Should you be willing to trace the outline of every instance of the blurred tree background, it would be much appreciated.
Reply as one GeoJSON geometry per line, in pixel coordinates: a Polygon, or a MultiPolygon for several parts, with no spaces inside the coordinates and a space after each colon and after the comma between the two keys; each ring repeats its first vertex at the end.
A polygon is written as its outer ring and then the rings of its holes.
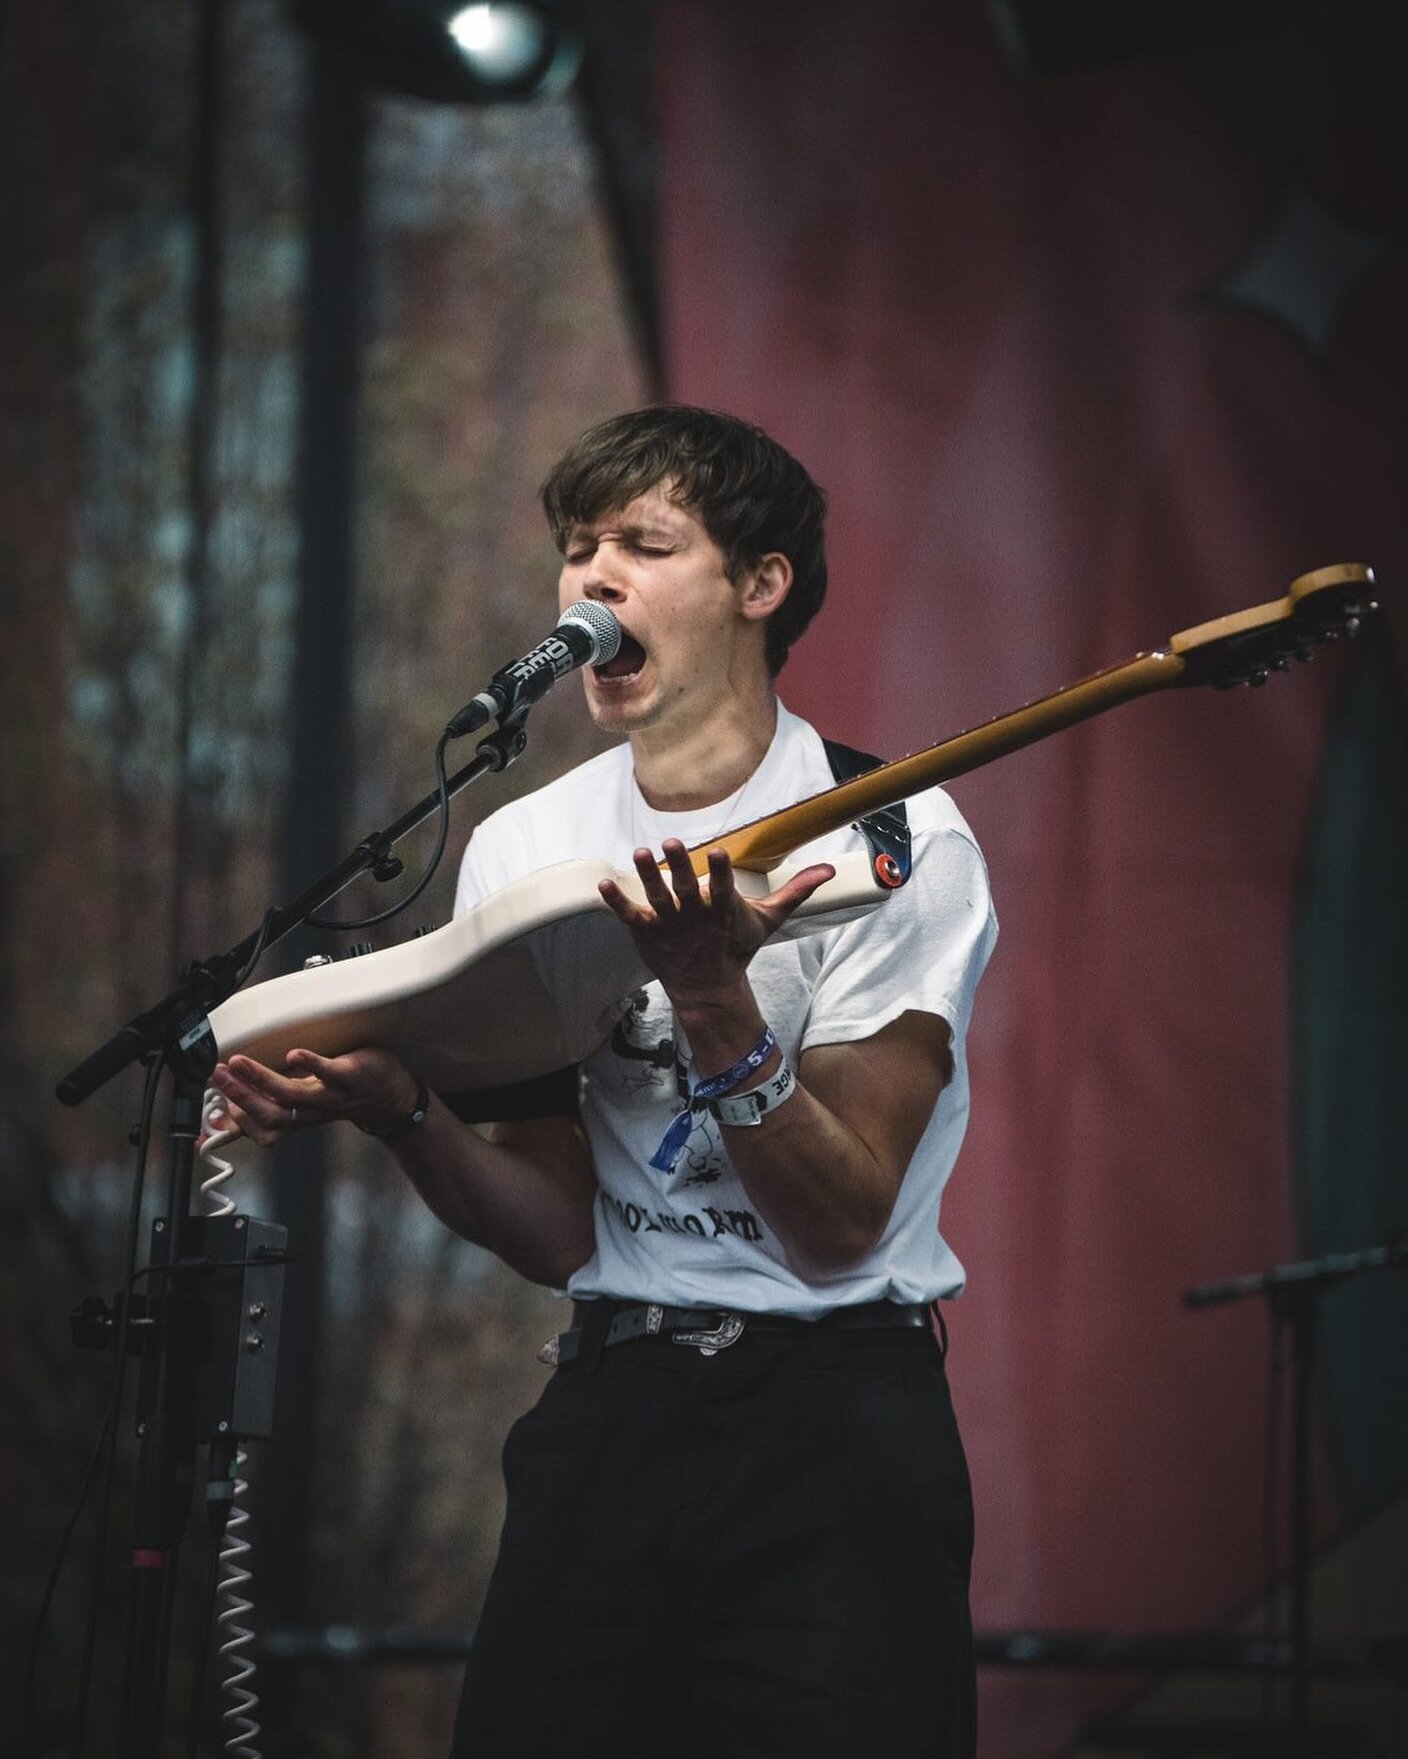
{"type": "MultiPolygon", "coordinates": [[[[53,1101],[54,1079],[172,983],[181,960],[233,944],[277,894],[297,665],[299,356],[309,260],[305,135],[309,48],[273,0],[226,0],[221,10],[213,447],[206,509],[193,505],[192,412],[201,384],[195,309],[199,240],[193,201],[199,9],[173,0],[127,0],[122,7],[11,7],[0,26],[6,137],[0,499],[5,602],[0,896],[0,1225],[6,1526],[0,1562],[5,1703],[17,1706],[39,1596],[102,1418],[109,1362],[70,1348],[67,1314],[83,1295],[117,1288],[139,1076],[128,1073],[71,1114],[53,1101]]],[[[430,789],[433,742],[449,713],[551,625],[556,564],[534,491],[557,451],[586,424],[648,395],[578,103],[570,95],[476,110],[381,94],[370,99],[355,474],[352,775],[343,810],[348,845],[430,789]]],[[[534,1349],[560,1322],[560,1308],[433,1222],[374,1143],[338,1130],[328,1148],[326,1270],[313,1397],[316,1495],[304,1613],[310,1623],[468,1627],[479,1608],[498,1535],[502,1433],[542,1383],[534,1349]]],[[[275,1686],[288,1717],[265,1752],[440,1754],[447,1743],[459,1669],[300,1669],[275,1686]]],[[[449,916],[457,851],[475,819],[588,754],[593,738],[572,685],[539,708],[525,760],[460,797],[443,873],[388,939],[449,916]]],[[[39,1751],[65,1751],[83,1643],[92,1499],[49,1618],[38,1676],[39,1751]]],[[[116,1719],[129,1515],[118,1499],[88,1749],[108,1751],[116,1719]]],[[[241,1175],[240,1208],[272,1214],[271,1172],[241,1175]]],[[[261,1444],[253,1444],[255,1600],[258,1596],[261,1444]]],[[[425,831],[402,850],[412,876],[431,839],[425,831]]],[[[0,1752],[21,1751],[12,1713],[0,1752]]],[[[387,902],[359,887],[345,906],[387,902]]]]}

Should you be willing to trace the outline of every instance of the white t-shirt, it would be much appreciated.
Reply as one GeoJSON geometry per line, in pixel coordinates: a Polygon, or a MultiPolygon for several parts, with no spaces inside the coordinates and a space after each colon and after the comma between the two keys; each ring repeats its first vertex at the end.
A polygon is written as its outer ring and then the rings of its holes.
{"type": "MultiPolygon", "coordinates": [[[[969,1090],[964,1041],[974,992],[998,930],[981,855],[958,809],[935,788],[907,802],[914,856],[912,879],[859,920],[760,948],[748,970],[760,1008],[795,1069],[810,1046],[863,1040],[911,1008],[939,1015],[951,1026],[954,1072],[916,1149],[884,1235],[864,1261],[819,1280],[801,1279],[739,1180],[713,1117],[701,1115],[669,1175],[649,1166],[689,1084],[718,1072],[695,1069],[660,984],[646,985],[608,1041],[581,1065],[580,1109],[598,1177],[594,1256],[570,1279],[570,1295],[806,1316],[877,1299],[919,1303],[960,1292],[964,1270],[938,1231],[940,1200],[967,1125],[969,1090]]],[[[776,733],[762,764],[731,799],[691,812],[667,813],[650,809],[635,783],[629,745],[612,749],[489,817],[473,834],[463,860],[456,902],[457,915],[517,879],[563,860],[597,858],[629,871],[632,849],[676,835],[690,847],[834,785],[821,739],[814,729],[779,704],[776,733]]],[[[792,858],[799,866],[864,844],[849,828],[810,843],[792,858]]]]}

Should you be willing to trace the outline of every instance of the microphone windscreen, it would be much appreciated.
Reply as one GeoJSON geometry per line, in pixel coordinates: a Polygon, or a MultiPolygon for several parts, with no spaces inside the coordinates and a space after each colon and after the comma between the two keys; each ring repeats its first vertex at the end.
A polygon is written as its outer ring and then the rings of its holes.
{"type": "Polygon", "coordinates": [[[594,601],[579,601],[566,609],[559,619],[558,630],[565,624],[574,624],[586,629],[593,641],[594,651],[588,663],[598,665],[607,663],[618,653],[621,643],[622,633],[618,620],[608,608],[594,601]]]}

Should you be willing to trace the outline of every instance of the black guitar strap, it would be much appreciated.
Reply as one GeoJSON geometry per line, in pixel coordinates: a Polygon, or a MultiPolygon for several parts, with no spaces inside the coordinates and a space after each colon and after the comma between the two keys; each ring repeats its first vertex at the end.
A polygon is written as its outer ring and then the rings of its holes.
{"type": "MultiPolygon", "coordinates": [[[[881,884],[892,889],[902,885],[909,879],[912,866],[911,836],[905,804],[900,802],[857,820],[855,825],[867,842],[875,875],[881,884]]],[[[825,738],[823,744],[834,779],[840,784],[882,766],[882,759],[825,738]]]]}

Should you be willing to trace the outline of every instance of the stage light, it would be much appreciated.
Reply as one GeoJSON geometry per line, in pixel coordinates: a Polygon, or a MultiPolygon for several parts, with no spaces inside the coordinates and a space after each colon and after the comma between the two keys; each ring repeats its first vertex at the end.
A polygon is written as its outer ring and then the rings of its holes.
{"type": "Polygon", "coordinates": [[[523,78],[541,59],[549,33],[541,16],[524,5],[481,3],[464,6],[447,20],[446,28],[476,75],[488,84],[513,83],[523,78]]]}
{"type": "Polygon", "coordinates": [[[449,16],[445,26],[476,82],[486,95],[500,94],[512,97],[550,95],[565,88],[576,74],[582,54],[579,41],[559,20],[552,20],[535,6],[515,3],[477,3],[462,7],[449,16]]]}
{"type": "Polygon", "coordinates": [[[583,51],[570,0],[480,0],[467,6],[455,0],[290,0],[296,17],[335,51],[352,57],[373,85],[443,102],[480,103],[527,100],[558,95],[570,85],[581,65],[583,51]]]}

